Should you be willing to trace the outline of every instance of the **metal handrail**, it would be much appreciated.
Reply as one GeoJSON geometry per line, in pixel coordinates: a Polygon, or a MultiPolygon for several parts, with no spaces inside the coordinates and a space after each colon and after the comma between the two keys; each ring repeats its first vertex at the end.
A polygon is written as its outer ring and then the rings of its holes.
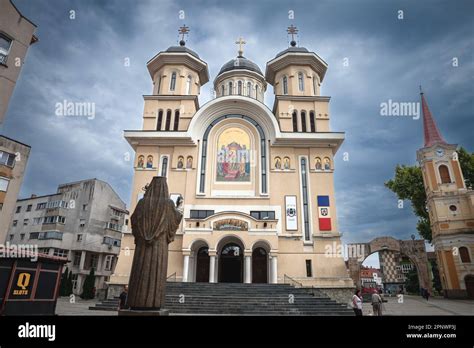
{"type": "Polygon", "coordinates": [[[303,287],[303,284],[295,280],[289,276],[285,274],[284,275],[284,282],[285,284],[289,284],[296,287],[303,287]],[[288,283],[287,281],[288,279],[288,283]]]}
{"type": "Polygon", "coordinates": [[[174,273],[167,277],[166,281],[171,281],[176,282],[176,272],[174,272],[174,273]]]}

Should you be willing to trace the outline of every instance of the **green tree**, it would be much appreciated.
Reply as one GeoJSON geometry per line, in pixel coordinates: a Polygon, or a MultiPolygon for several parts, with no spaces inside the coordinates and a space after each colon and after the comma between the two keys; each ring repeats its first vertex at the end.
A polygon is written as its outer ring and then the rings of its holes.
{"type": "Polygon", "coordinates": [[[438,267],[437,262],[433,260],[430,263],[433,275],[433,279],[432,281],[433,285],[432,285],[435,290],[439,293],[443,292],[442,291],[442,286],[439,271],[438,267]]]}
{"type": "Polygon", "coordinates": [[[413,294],[418,294],[420,290],[419,282],[417,272],[417,270],[414,266],[413,269],[409,271],[406,276],[405,287],[407,292],[413,294]]]}
{"type": "Polygon", "coordinates": [[[86,299],[90,299],[94,298],[95,294],[94,293],[94,289],[95,277],[94,268],[91,268],[89,275],[85,279],[83,287],[83,291],[81,295],[81,298],[86,299]]]}
{"type": "Polygon", "coordinates": [[[73,292],[73,288],[72,275],[73,277],[72,269],[69,273],[69,274],[66,285],[66,296],[68,296],[72,294],[73,292]]]}
{"type": "MultiPolygon", "coordinates": [[[[426,196],[421,169],[417,166],[413,166],[397,165],[395,169],[395,177],[385,182],[385,186],[395,193],[400,200],[410,200],[414,213],[418,218],[417,229],[421,237],[431,242],[432,238],[432,234],[430,224],[426,203],[426,196]]],[[[474,154],[470,154],[464,148],[460,147],[457,152],[460,164],[467,187],[474,184],[474,154]]]]}

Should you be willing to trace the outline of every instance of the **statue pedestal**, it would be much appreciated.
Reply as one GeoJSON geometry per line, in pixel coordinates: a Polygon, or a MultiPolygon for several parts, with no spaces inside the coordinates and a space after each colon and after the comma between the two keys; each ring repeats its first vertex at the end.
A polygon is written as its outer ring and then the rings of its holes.
{"type": "Polygon", "coordinates": [[[168,316],[169,314],[169,310],[165,309],[155,310],[136,310],[126,309],[122,309],[118,311],[118,315],[121,316],[168,316]]]}

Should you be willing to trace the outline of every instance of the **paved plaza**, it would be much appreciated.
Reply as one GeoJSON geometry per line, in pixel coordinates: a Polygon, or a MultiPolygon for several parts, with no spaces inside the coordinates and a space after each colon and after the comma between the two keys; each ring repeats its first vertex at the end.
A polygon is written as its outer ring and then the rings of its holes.
{"type": "MultiPolygon", "coordinates": [[[[404,295],[403,302],[399,303],[398,297],[389,297],[384,305],[383,315],[395,315],[408,316],[417,315],[438,316],[461,315],[474,315],[474,300],[457,300],[445,299],[440,297],[430,298],[429,302],[419,296],[404,295]]],[[[118,312],[112,311],[106,311],[88,310],[89,306],[93,306],[100,301],[96,300],[83,300],[76,296],[76,303],[70,303],[68,297],[61,297],[57,303],[56,314],[61,315],[73,315],[80,316],[85,315],[116,316],[118,312]]],[[[370,303],[363,303],[363,309],[364,315],[372,315],[372,308],[370,303]]]]}

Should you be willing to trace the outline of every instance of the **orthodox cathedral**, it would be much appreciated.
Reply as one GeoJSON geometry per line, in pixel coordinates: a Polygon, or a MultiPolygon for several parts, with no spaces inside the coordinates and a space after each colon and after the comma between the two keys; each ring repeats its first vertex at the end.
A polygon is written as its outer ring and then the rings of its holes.
{"type": "MultiPolygon", "coordinates": [[[[353,288],[353,280],[349,278],[343,258],[336,254],[327,254],[327,245],[337,247],[341,245],[334,191],[334,156],[344,140],[344,133],[330,131],[329,97],[321,95],[321,88],[328,66],[317,54],[297,45],[293,38],[297,30],[293,25],[287,29],[292,38],[290,45],[269,60],[263,73],[259,66],[243,55],[243,38],[236,42],[239,46],[238,55],[223,65],[213,82],[215,97],[204,105],[199,105],[198,97],[202,88],[210,79],[207,63],[195,52],[187,47],[184,38],[189,30],[184,26],[179,29],[183,37],[178,46],[172,46],[153,57],[147,64],[153,87],[152,95],[144,95],[143,126],[141,130],[126,130],[123,134],[135,152],[131,214],[144,193],[143,188],[156,176],[166,177],[172,199],[183,198],[184,216],[174,241],[169,246],[168,275],[179,282],[281,283],[291,281],[323,288],[353,288]],[[264,95],[269,83],[273,88],[275,99],[271,108],[264,104],[264,95]]],[[[126,235],[122,241],[122,251],[115,273],[115,282],[127,284],[133,256],[133,235],[126,235]]]]}

